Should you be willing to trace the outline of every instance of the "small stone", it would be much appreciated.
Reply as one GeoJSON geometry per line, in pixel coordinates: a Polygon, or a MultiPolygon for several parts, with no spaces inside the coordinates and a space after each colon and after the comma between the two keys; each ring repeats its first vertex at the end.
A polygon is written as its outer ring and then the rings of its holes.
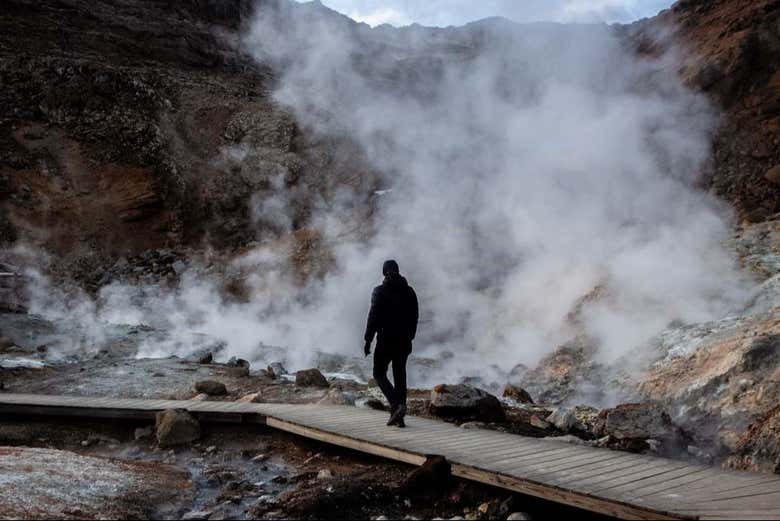
{"type": "Polygon", "coordinates": [[[322,469],[318,472],[317,476],[317,480],[326,480],[334,478],[332,472],[328,469],[322,469]]]}
{"type": "Polygon", "coordinates": [[[222,383],[214,380],[203,380],[195,383],[195,389],[197,392],[206,394],[210,396],[222,396],[227,394],[227,390],[226,386],[222,383]]]}
{"type": "Polygon", "coordinates": [[[212,511],[199,510],[197,511],[192,511],[187,513],[183,515],[181,519],[185,521],[195,521],[208,520],[212,514],[212,511]]]}
{"type": "Polygon", "coordinates": [[[577,419],[573,411],[565,408],[559,407],[552,412],[546,419],[547,422],[553,425],[558,429],[565,432],[569,431],[575,426],[577,419]]]}
{"type": "Polygon", "coordinates": [[[529,421],[530,425],[534,427],[539,429],[546,430],[550,428],[551,426],[549,423],[541,419],[537,415],[532,415],[529,421]]]}
{"type": "Polygon", "coordinates": [[[509,398],[519,403],[534,404],[534,402],[531,396],[528,392],[521,388],[515,386],[511,384],[507,384],[504,389],[503,394],[504,397],[509,398]]]}
{"type": "Polygon", "coordinates": [[[180,260],[176,260],[171,266],[174,271],[176,275],[180,275],[185,271],[187,266],[184,262],[180,260]]]}
{"type": "Polygon", "coordinates": [[[205,452],[210,454],[211,453],[216,452],[217,448],[216,446],[210,446],[206,448],[205,452]]]}
{"type": "Polygon", "coordinates": [[[250,461],[258,463],[267,461],[270,458],[265,454],[259,454],[250,459],[252,460],[250,461]]]}
{"type": "Polygon", "coordinates": [[[203,393],[200,393],[194,396],[195,397],[190,398],[190,400],[195,401],[205,401],[207,400],[209,396],[207,394],[203,393]]]}

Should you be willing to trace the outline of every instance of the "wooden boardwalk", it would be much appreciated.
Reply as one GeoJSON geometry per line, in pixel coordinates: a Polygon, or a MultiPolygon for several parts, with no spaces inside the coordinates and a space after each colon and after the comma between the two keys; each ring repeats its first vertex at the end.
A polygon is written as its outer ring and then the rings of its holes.
{"type": "Polygon", "coordinates": [[[152,419],[157,411],[170,408],[186,409],[204,421],[261,423],[273,428],[363,452],[416,465],[422,464],[428,455],[441,455],[448,459],[456,476],[600,513],[627,519],[780,519],[780,476],[733,472],[671,460],[562,443],[551,440],[527,438],[488,430],[466,430],[446,423],[415,417],[407,417],[407,429],[385,427],[386,413],[353,407],[335,406],[98,398],[10,394],[0,393],[0,415],[13,414],[141,419],[152,419]]]}

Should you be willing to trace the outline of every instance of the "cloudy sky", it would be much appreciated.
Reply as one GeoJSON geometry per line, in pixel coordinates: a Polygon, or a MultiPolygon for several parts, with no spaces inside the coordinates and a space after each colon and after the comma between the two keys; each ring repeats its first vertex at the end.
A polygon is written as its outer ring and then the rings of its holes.
{"type": "Polygon", "coordinates": [[[501,16],[520,22],[543,21],[576,22],[629,22],[643,17],[652,16],[671,5],[674,0],[478,0],[427,0],[423,2],[416,0],[321,0],[324,4],[357,20],[373,25],[388,23],[396,26],[417,23],[428,26],[461,25],[468,22],[491,16],[501,16]]]}

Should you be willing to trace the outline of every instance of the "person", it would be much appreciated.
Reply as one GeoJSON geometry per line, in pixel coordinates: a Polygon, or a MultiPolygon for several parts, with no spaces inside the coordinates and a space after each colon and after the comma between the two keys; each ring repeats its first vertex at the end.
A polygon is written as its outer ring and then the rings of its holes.
{"type": "Polygon", "coordinates": [[[377,340],[374,356],[373,376],[391,406],[391,415],[387,424],[405,428],[404,418],[406,413],[407,388],[406,383],[406,362],[412,350],[412,342],[416,335],[418,320],[418,301],[414,290],[400,274],[398,263],[394,260],[387,260],[384,264],[382,270],[384,277],[383,283],[373,290],[364,338],[365,342],[364,351],[367,357],[371,352],[371,344],[376,334],[377,340]],[[390,383],[387,374],[390,364],[392,364],[393,378],[394,385],[390,383]]]}

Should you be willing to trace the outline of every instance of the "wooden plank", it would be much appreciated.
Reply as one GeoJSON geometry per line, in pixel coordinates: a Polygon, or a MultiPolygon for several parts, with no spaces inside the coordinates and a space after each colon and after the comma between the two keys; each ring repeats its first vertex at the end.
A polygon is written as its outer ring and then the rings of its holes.
{"type": "MultiPolygon", "coordinates": [[[[546,474],[555,473],[557,478],[563,476],[575,470],[583,470],[592,473],[594,466],[598,464],[622,459],[619,455],[606,454],[599,450],[596,454],[592,453],[583,454],[570,458],[563,462],[552,463],[548,462],[548,464],[541,473],[546,474]]],[[[534,475],[529,473],[528,478],[534,475]]]]}
{"type": "Polygon", "coordinates": [[[458,464],[452,464],[453,475],[518,492],[551,501],[570,505],[591,511],[623,519],[695,519],[695,515],[678,515],[667,512],[655,511],[639,506],[617,503],[599,498],[560,489],[531,481],[458,464]]]}
{"type": "Polygon", "coordinates": [[[777,476],[756,474],[740,473],[731,473],[725,474],[714,469],[708,469],[709,471],[702,479],[688,485],[683,488],[679,488],[678,491],[691,495],[701,496],[709,498],[731,493],[736,492],[742,489],[765,485],[770,486],[774,485],[776,489],[780,489],[780,480],[777,476]]]}
{"type": "Polygon", "coordinates": [[[635,489],[635,494],[640,497],[649,498],[666,494],[670,491],[683,492],[688,490],[686,487],[691,484],[704,480],[709,479],[711,469],[699,469],[690,474],[669,480],[661,484],[649,485],[644,485],[635,489]]]}
{"type": "Polygon", "coordinates": [[[274,428],[313,439],[383,457],[416,465],[422,465],[426,460],[425,456],[378,445],[347,437],[324,432],[274,418],[270,417],[267,420],[267,425],[274,428]]]}
{"type": "Polygon", "coordinates": [[[558,449],[558,447],[552,446],[548,446],[544,447],[539,445],[534,445],[530,446],[521,446],[517,448],[489,455],[479,454],[472,454],[465,458],[467,461],[474,462],[481,466],[488,465],[492,466],[497,461],[506,460],[512,458],[521,458],[534,455],[544,454],[558,449]]]}
{"type": "Polygon", "coordinates": [[[387,414],[353,407],[307,405],[129,399],[94,397],[70,397],[0,394],[0,413],[153,419],[158,410],[184,407],[204,421],[264,422],[274,428],[335,445],[417,465],[425,461],[425,454],[439,454],[449,459],[457,476],[626,519],[723,517],[724,512],[754,515],[758,520],[780,514],[780,477],[740,475],[670,460],[615,452],[547,440],[527,438],[489,430],[466,430],[440,421],[411,417],[407,418],[407,430],[385,426],[387,414]]]}

